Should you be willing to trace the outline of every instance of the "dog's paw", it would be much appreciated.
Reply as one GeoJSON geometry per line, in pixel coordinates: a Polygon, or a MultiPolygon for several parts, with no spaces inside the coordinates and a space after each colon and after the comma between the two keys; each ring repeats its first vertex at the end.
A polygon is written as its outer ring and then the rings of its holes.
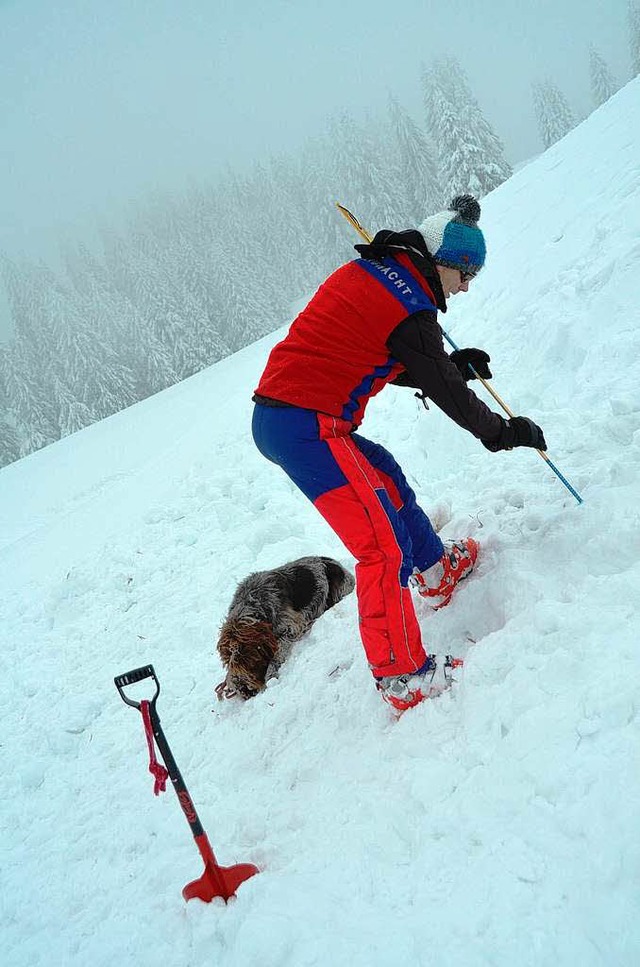
{"type": "Polygon", "coordinates": [[[244,701],[257,695],[261,689],[255,689],[242,682],[236,681],[228,676],[228,677],[216,686],[215,692],[219,700],[237,698],[244,701]]]}
{"type": "Polygon", "coordinates": [[[231,698],[236,694],[236,690],[231,687],[225,679],[215,687],[215,692],[219,701],[229,698],[231,698]]]}

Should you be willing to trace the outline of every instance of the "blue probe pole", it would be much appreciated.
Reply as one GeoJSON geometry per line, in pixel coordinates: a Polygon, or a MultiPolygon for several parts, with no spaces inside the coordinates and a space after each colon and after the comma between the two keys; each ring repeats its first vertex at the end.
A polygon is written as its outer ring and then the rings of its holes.
{"type": "MultiPolygon", "coordinates": [[[[544,451],[537,449],[536,452],[545,460],[548,465],[571,493],[575,497],[579,504],[583,504],[583,499],[549,458],[544,451]]],[[[514,414],[506,404],[485,380],[478,374],[469,362],[469,368],[501,406],[509,416],[513,418],[514,414]]],[[[458,347],[452,338],[443,330],[443,335],[454,350],[458,350],[458,347]]]]}

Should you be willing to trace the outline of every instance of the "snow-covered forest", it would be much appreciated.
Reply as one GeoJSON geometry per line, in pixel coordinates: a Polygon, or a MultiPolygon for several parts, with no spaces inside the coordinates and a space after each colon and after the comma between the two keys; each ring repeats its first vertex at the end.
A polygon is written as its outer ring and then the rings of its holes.
{"type": "MultiPolygon", "coordinates": [[[[400,228],[417,224],[428,212],[439,210],[458,192],[469,191],[482,198],[512,174],[500,138],[487,121],[459,62],[449,58],[431,63],[421,74],[423,117],[416,120],[392,94],[383,114],[362,119],[340,114],[298,155],[276,157],[170,197],[153,197],[140,203],[123,228],[104,227],[99,252],[82,243],[65,246],[59,268],[25,258],[2,257],[0,267],[12,318],[13,340],[0,349],[0,467],[180,381],[280,326],[293,293],[299,296],[314,289],[328,272],[351,256],[353,239],[334,208],[337,200],[353,209],[367,226],[400,228]]],[[[550,146],[578,122],[561,93],[549,80],[541,80],[532,90],[542,146],[550,146]]],[[[590,65],[594,107],[611,95],[618,86],[602,57],[592,47],[590,65]]]]}

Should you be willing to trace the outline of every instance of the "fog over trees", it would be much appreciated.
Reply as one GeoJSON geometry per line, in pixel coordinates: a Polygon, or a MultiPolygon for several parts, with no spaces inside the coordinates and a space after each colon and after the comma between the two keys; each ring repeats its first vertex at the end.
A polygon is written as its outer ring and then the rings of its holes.
{"type": "MultiPolygon", "coordinates": [[[[297,156],[274,157],[244,172],[236,171],[171,198],[154,198],[140,204],[125,228],[105,230],[97,252],[80,243],[66,246],[57,270],[41,262],[1,258],[0,271],[11,313],[13,339],[0,350],[0,467],[184,379],[284,324],[293,299],[313,290],[332,269],[353,256],[354,237],[335,209],[336,200],[351,208],[368,228],[405,228],[419,224],[428,213],[443,209],[454,195],[467,191],[481,198],[512,174],[499,137],[488,122],[459,63],[451,58],[433,64],[421,74],[425,116],[416,119],[392,94],[384,117],[354,118],[342,113],[297,156]]],[[[532,89],[542,142],[546,148],[565,134],[577,121],[561,91],[549,79],[540,79],[532,89]]],[[[618,84],[594,47],[590,54],[590,79],[595,107],[612,94],[618,84]]],[[[640,43],[637,8],[632,3],[629,16],[630,44],[640,43]]]]}

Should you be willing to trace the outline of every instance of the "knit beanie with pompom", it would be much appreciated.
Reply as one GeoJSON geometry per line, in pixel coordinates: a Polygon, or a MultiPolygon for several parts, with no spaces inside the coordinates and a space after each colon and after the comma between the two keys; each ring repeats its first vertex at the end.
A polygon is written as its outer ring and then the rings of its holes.
{"type": "Polygon", "coordinates": [[[486,256],[486,247],[483,234],[477,224],[481,214],[480,203],[472,195],[461,195],[455,197],[450,204],[449,209],[426,218],[419,227],[419,231],[423,235],[429,252],[438,264],[454,268],[470,275],[476,275],[484,264],[486,256]]]}

